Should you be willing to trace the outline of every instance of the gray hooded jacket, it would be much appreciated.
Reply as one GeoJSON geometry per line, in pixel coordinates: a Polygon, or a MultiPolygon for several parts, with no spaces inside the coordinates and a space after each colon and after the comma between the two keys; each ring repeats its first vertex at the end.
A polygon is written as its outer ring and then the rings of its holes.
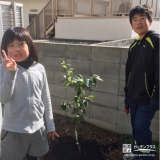
{"type": "Polygon", "coordinates": [[[22,67],[18,65],[17,71],[12,71],[7,69],[0,65],[0,103],[4,104],[5,106],[4,114],[3,118],[2,127],[4,130],[21,133],[33,133],[41,128],[45,124],[48,133],[55,130],[55,126],[53,121],[53,117],[52,108],[49,89],[45,70],[43,66],[39,63],[35,63],[27,70],[22,67]]]}

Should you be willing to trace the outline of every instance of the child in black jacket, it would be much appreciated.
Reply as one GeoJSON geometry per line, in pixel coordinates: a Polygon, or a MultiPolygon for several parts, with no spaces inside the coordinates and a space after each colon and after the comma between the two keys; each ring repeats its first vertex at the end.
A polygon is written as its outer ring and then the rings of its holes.
{"type": "Polygon", "coordinates": [[[141,154],[141,160],[150,160],[154,159],[150,154],[150,150],[152,149],[151,144],[152,146],[152,133],[149,128],[156,111],[159,110],[159,34],[155,33],[156,32],[150,30],[150,26],[152,22],[152,11],[150,7],[146,5],[138,5],[131,10],[129,16],[130,22],[133,30],[139,35],[136,39],[131,45],[129,49],[127,62],[126,62],[125,91],[125,108],[130,109],[132,130],[133,132],[133,136],[135,140],[137,151],[135,149],[134,154],[141,154]],[[145,146],[149,145],[150,147],[145,152],[141,145],[145,146]]]}

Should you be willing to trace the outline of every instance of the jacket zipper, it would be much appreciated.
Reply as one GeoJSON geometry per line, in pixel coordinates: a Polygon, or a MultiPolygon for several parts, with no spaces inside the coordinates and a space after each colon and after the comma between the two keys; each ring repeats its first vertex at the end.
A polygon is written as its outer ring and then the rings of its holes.
{"type": "Polygon", "coordinates": [[[150,98],[151,98],[150,94],[148,90],[147,82],[147,78],[146,73],[144,73],[145,79],[145,86],[147,93],[149,97],[150,98]]]}

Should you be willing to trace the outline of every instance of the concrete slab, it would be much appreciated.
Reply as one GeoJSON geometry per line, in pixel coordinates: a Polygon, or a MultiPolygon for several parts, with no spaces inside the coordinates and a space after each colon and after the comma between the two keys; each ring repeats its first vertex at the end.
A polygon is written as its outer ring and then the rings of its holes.
{"type": "Polygon", "coordinates": [[[66,58],[68,59],[72,59],[90,61],[92,57],[92,47],[90,46],[74,45],[66,45],[66,58]]]}
{"type": "Polygon", "coordinates": [[[82,74],[91,75],[91,61],[78,60],[72,59],[66,59],[66,63],[69,64],[71,64],[72,68],[74,68],[74,73],[80,74],[84,75],[82,74]]]}
{"type": "Polygon", "coordinates": [[[97,81],[97,87],[92,87],[92,90],[97,91],[109,93],[118,95],[118,91],[119,81],[115,79],[113,79],[101,77],[103,80],[104,81],[97,81]]]}
{"type": "Polygon", "coordinates": [[[53,97],[54,96],[65,98],[65,88],[60,84],[49,83],[50,93],[53,97]]]}
{"type": "Polygon", "coordinates": [[[126,113],[122,111],[118,111],[117,120],[117,125],[121,125],[129,127],[131,126],[130,115],[130,113],[128,117],[126,113]]]}
{"type": "Polygon", "coordinates": [[[115,123],[116,125],[117,110],[115,109],[105,107],[101,107],[96,105],[90,105],[90,118],[96,119],[97,120],[101,120],[109,123],[109,122],[111,123],[115,123]]]}
{"type": "Polygon", "coordinates": [[[106,62],[109,63],[120,63],[120,58],[121,54],[120,56],[121,52],[121,48],[105,47],[92,47],[92,61],[106,62]]]}
{"type": "Polygon", "coordinates": [[[61,58],[65,57],[65,50],[66,48],[64,44],[60,44],[50,43],[44,43],[44,52],[45,56],[56,57],[57,58],[61,58]]]}
{"type": "Polygon", "coordinates": [[[102,77],[114,79],[119,79],[119,75],[120,75],[119,71],[120,65],[118,64],[109,63],[99,62],[92,62],[91,65],[91,72],[98,75],[102,77]]]}
{"type": "Polygon", "coordinates": [[[125,81],[121,80],[120,80],[119,93],[120,96],[124,96],[125,95],[124,90],[125,85],[125,81]]]}
{"type": "Polygon", "coordinates": [[[97,105],[104,106],[106,109],[107,107],[117,109],[118,96],[114,94],[105,93],[101,92],[93,91],[90,93],[93,94],[95,96],[94,99],[93,99],[96,104],[97,105]]]}

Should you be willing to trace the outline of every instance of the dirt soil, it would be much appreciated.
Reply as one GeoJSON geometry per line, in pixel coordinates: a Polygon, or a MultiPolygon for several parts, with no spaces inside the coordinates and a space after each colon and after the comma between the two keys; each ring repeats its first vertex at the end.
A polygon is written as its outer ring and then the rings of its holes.
{"type": "Polygon", "coordinates": [[[78,131],[79,145],[80,147],[76,144],[74,130],[74,123],[70,121],[72,120],[70,118],[56,114],[54,114],[54,119],[57,133],[60,135],[60,138],[56,138],[54,141],[50,139],[48,140],[49,142],[50,149],[48,153],[45,156],[41,157],[41,160],[122,160],[123,155],[122,150],[122,146],[123,142],[119,134],[99,128],[95,126],[89,124],[85,122],[81,122],[78,131]]]}

